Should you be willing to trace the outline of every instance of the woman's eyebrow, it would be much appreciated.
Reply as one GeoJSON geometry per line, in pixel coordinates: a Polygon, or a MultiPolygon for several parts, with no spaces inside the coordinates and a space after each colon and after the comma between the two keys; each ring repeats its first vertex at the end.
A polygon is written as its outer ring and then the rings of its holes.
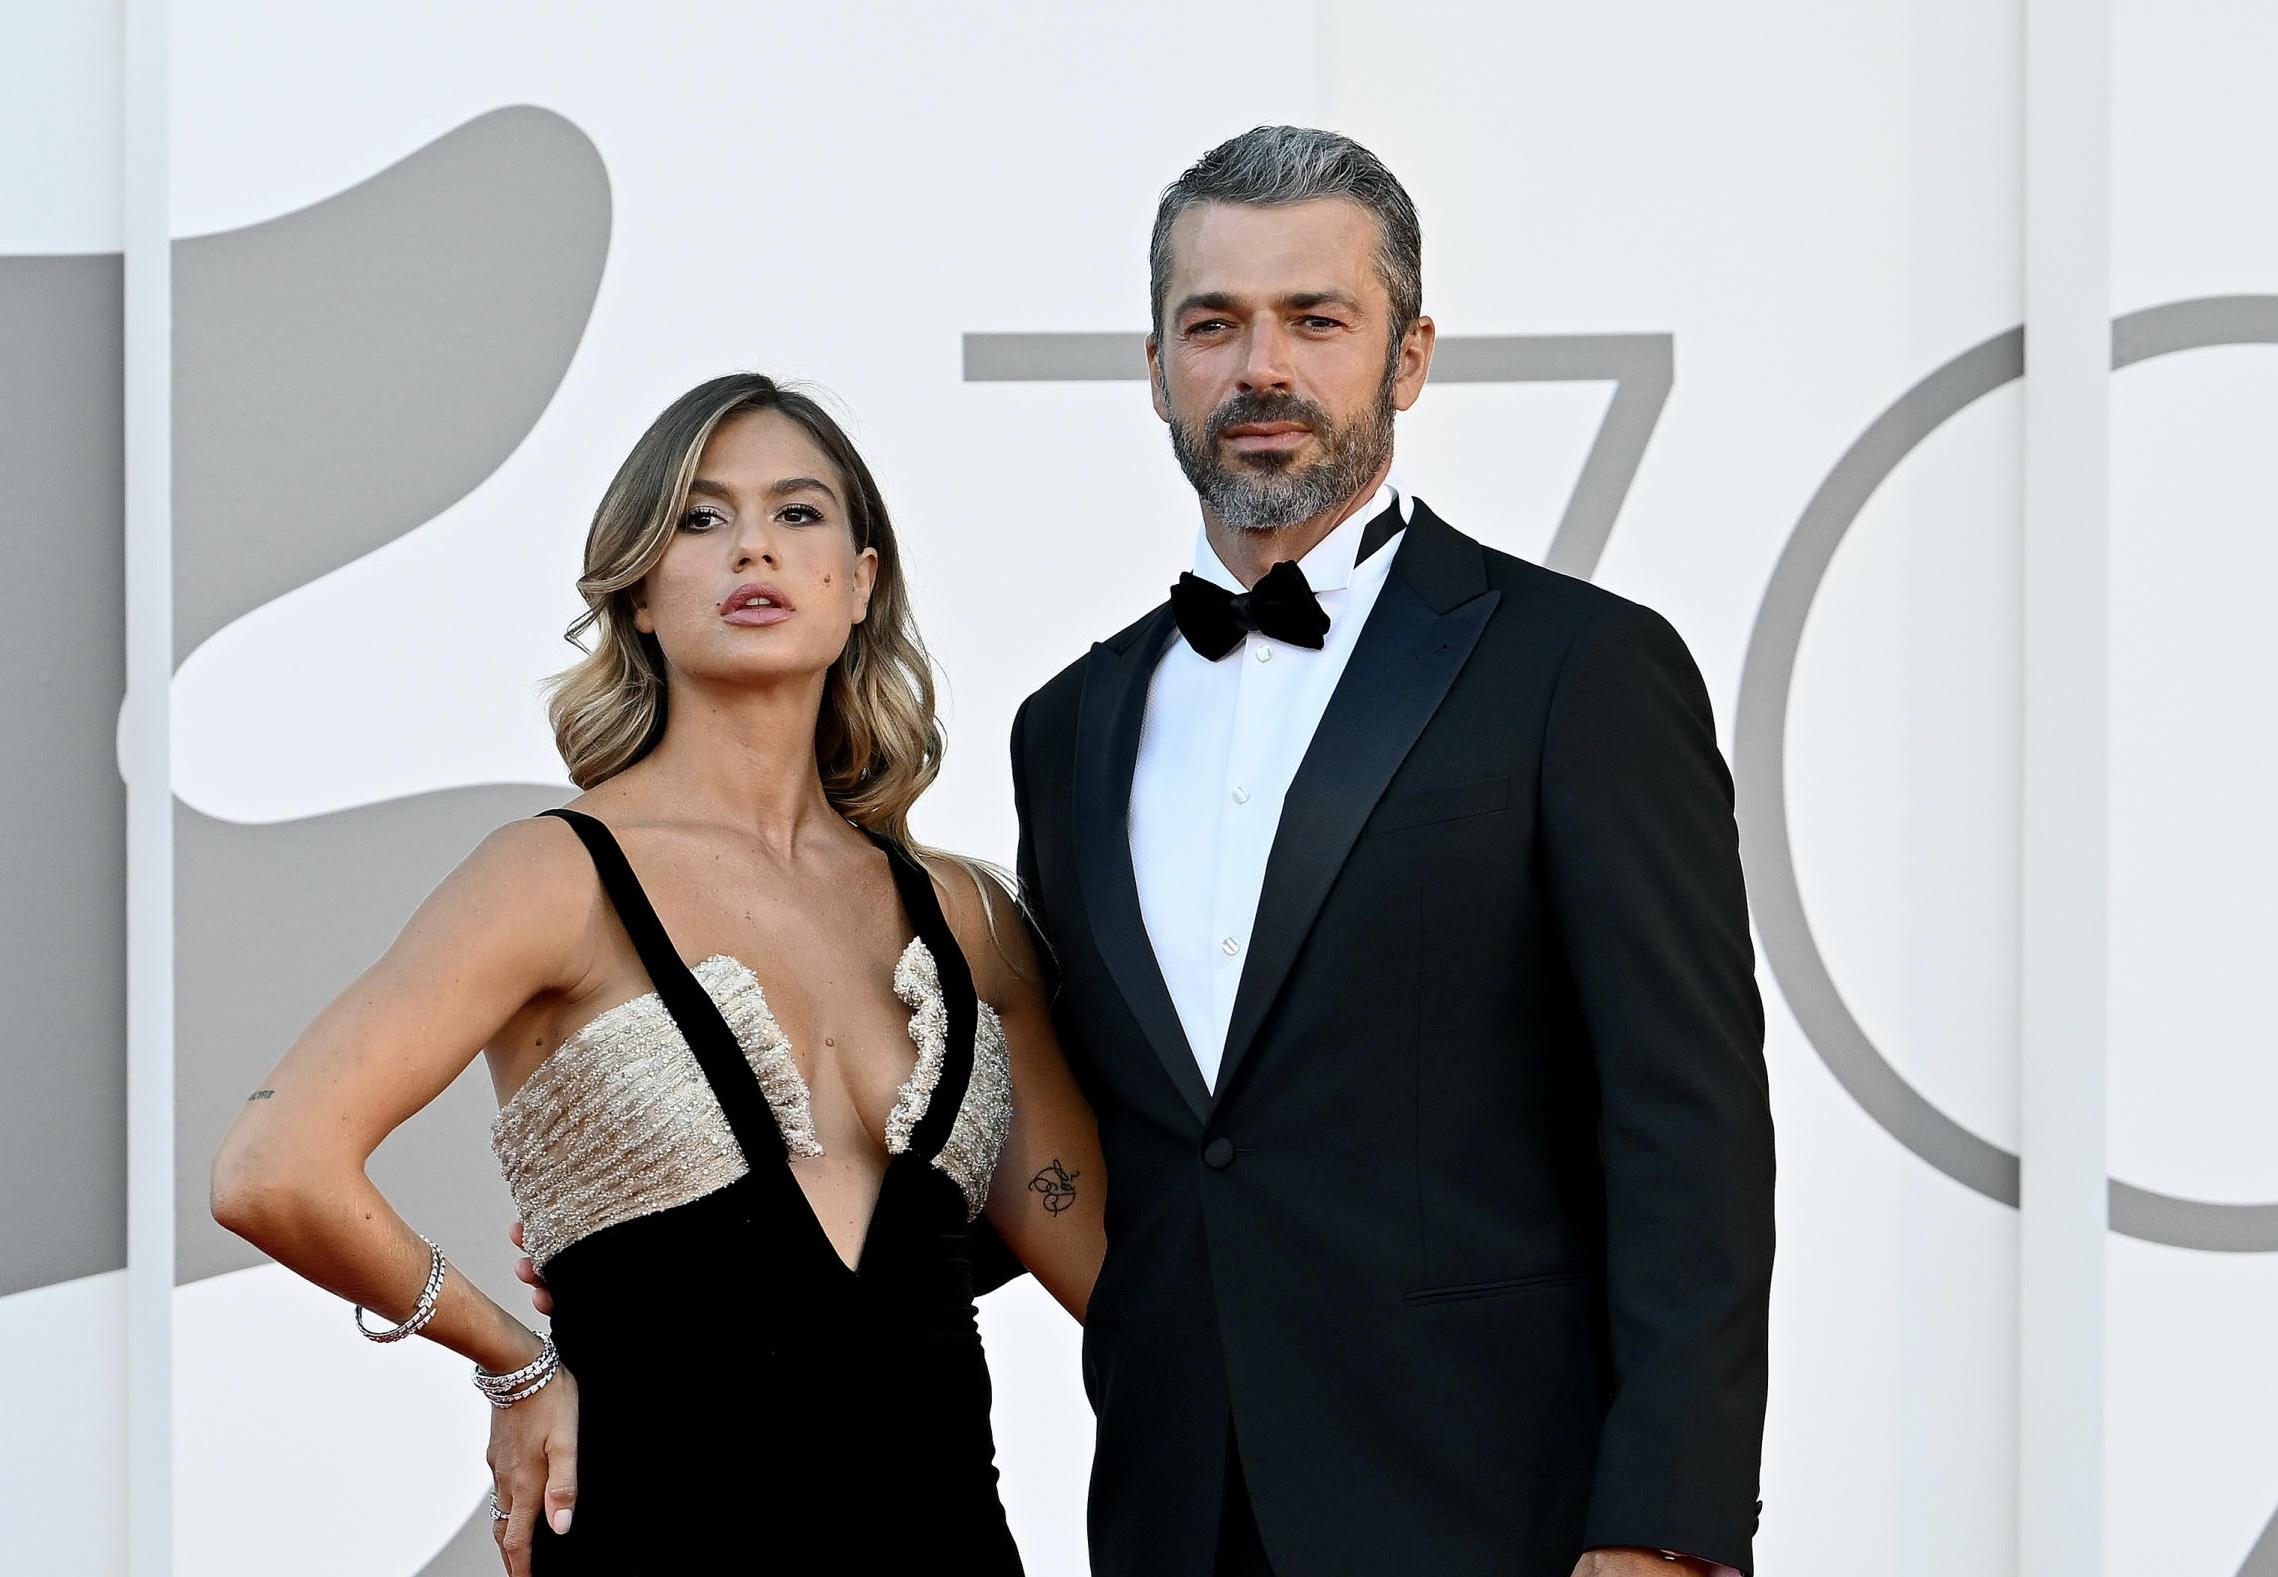
{"type": "Polygon", "coordinates": [[[814,477],[801,476],[779,480],[767,489],[769,496],[780,496],[795,492],[806,491],[820,492],[835,504],[839,502],[837,493],[826,482],[814,477]]]}
{"type": "MultiPolygon", "coordinates": [[[[801,491],[819,492],[834,503],[840,502],[837,493],[827,482],[815,477],[799,476],[777,480],[766,489],[766,496],[777,497],[801,491]]],[[[699,476],[688,484],[689,495],[700,495],[732,503],[734,491],[725,484],[699,476]]]]}

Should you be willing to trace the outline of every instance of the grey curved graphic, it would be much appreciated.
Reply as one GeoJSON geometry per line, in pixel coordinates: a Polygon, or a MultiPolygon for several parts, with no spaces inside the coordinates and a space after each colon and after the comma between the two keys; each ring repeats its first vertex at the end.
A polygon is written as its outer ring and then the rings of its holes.
{"type": "MultiPolygon", "coordinates": [[[[178,245],[175,419],[178,656],[245,613],[424,524],[506,460],[550,401],[582,336],[607,252],[611,198],[591,141],[556,114],[523,106],[479,116],[353,189],[271,222],[178,245]]],[[[559,786],[495,786],[448,791],[275,826],[235,826],[177,804],[177,1277],[183,1283],[258,1262],[258,1254],[214,1225],[205,1206],[205,1168],[239,1100],[320,1006],[376,957],[426,891],[494,825],[565,797],[559,786]]],[[[452,1229],[452,1252],[503,1268],[506,1250],[483,1254],[503,1201],[479,1123],[492,1104],[479,1079],[463,1081],[375,1157],[374,1175],[413,1211],[452,1229]]]]}
{"type": "MultiPolygon", "coordinates": [[[[2019,1197],[2019,1159],[1947,1116],[1894,1069],[1850,1013],[1817,945],[1803,905],[1788,828],[1785,776],[1785,735],[1792,674],[1810,606],[1846,532],[1884,479],[1932,432],[1977,400],[2023,374],[2023,330],[2010,330],[1964,352],[1925,378],[1876,419],[1844,455],[1806,507],[1776,565],[1748,645],[1736,715],[1735,762],[1741,830],[1756,916],[1773,973],[1812,1046],[1844,1089],[1885,1131],[1939,1171],[1993,1200],[2015,1206],[2019,1197]]],[[[2217,1252],[2262,1252],[2278,1249],[2278,1204],[2232,1204],[2188,1199],[2141,1189],[2115,1179],[2108,1184],[2111,1228],[2149,1242],[2217,1252]]],[[[2114,368],[2173,352],[2224,344],[2278,343],[2278,296],[2237,296],[2177,302],[2127,315],[2113,324],[2114,368]]]]}
{"type": "Polygon", "coordinates": [[[175,248],[174,433],[177,664],[226,623],[418,527],[477,486],[521,442],[554,394],[582,337],[601,279],[612,219],[608,179],[594,144],[558,114],[529,106],[496,110],[463,125],[353,188],[293,213],[236,231],[180,241],[175,248]]]}
{"type": "MultiPolygon", "coordinates": [[[[2257,1252],[2278,1249],[2278,1203],[2239,1205],[2190,1200],[2146,1190],[2115,1179],[2110,1184],[2109,1204],[2112,1227],[2126,1235],[2157,1243],[2232,1252],[2257,1252]]],[[[2138,311],[2115,321],[2113,364],[2116,370],[2158,356],[2195,349],[2244,344],[2278,344],[2278,296],[2237,296],[2190,299],[2138,311]]],[[[2278,1577],[2278,1517],[2257,1546],[2262,1572],[2278,1577]]]]}
{"type": "MultiPolygon", "coordinates": [[[[1674,383],[1673,337],[1665,333],[1632,334],[1449,336],[1438,341],[1430,376],[1433,383],[1613,382],[1615,389],[1543,560],[1548,567],[1585,579],[1594,573],[1674,383]]],[[[1091,333],[967,333],[963,339],[963,378],[968,382],[1145,381],[1145,334],[1091,333]]]]}
{"type": "Polygon", "coordinates": [[[0,257],[0,504],[15,595],[0,626],[0,782],[9,825],[0,835],[0,1067],[0,1296],[119,1268],[126,1262],[125,792],[118,770],[115,723],[124,691],[122,273],[118,256],[0,257]]]}
{"type": "MultiPolygon", "coordinates": [[[[546,110],[519,106],[481,115],[350,190],[272,222],[176,244],[174,435],[177,663],[233,620],[420,527],[492,474],[526,437],[564,379],[597,297],[612,225],[609,182],[596,148],[573,124],[546,110]]],[[[258,1253],[215,1226],[206,1207],[206,1166],[245,1093],[314,1013],[381,952],[422,897],[491,827],[565,798],[559,785],[489,785],[429,794],[280,825],[236,826],[176,803],[177,979],[177,1280],[184,1283],[259,1262],[258,1253]]],[[[369,1171],[393,1203],[499,1299],[516,1298],[504,1228],[513,1211],[486,1146],[493,1099],[479,1062],[379,1149],[369,1171]]],[[[494,1569],[487,1516],[477,1516],[436,1556],[437,1573],[494,1569]]]]}
{"type": "Polygon", "coordinates": [[[1785,729],[1791,677],[1811,603],[1842,539],[1876,489],[1904,457],[1953,415],[2023,374],[2023,330],[2013,330],[1975,346],[1925,378],[1874,421],[1841,459],[1810,501],[1777,562],[1751,635],[1735,715],[1735,758],[1739,819],[1752,902],[1770,966],[1805,1035],[1846,1092],[1886,1130],[1936,1169],[1982,1194],[2014,1206],[2019,1192],[2018,1158],[1957,1124],[1904,1080],[1877,1051],[1844,1002],[1817,947],[1802,902],[1788,830],[1785,775],[1785,729]]]}

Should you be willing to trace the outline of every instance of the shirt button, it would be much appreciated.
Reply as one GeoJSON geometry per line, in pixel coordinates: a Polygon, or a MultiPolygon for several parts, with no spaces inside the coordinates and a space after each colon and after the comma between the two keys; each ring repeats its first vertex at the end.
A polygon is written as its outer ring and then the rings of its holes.
{"type": "Polygon", "coordinates": [[[1224,954],[1231,957],[1239,953],[1240,949],[1240,944],[1235,938],[1229,937],[1222,940],[1221,947],[1224,954]]]}
{"type": "Polygon", "coordinates": [[[1273,654],[1272,647],[1261,640],[1253,649],[1257,661],[1262,663],[1272,660],[1273,654]]]}
{"type": "Polygon", "coordinates": [[[1237,786],[1232,790],[1231,797],[1235,804],[1240,805],[1248,803],[1251,797],[1249,792],[1245,787],[1237,786]]]}

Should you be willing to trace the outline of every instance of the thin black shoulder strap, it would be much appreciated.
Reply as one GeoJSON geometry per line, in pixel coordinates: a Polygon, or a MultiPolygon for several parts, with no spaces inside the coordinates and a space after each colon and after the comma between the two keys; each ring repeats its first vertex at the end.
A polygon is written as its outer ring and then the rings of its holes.
{"type": "Polygon", "coordinates": [[[577,833],[593,860],[603,886],[658,995],[692,1052],[752,1170],[788,1155],[781,1131],[739,1043],[711,998],[680,958],[611,830],[597,818],[564,808],[556,808],[540,813],[561,818],[577,833]]]}
{"type": "Polygon", "coordinates": [[[874,832],[871,837],[887,853],[904,909],[933,958],[947,1010],[946,1043],[942,1074],[911,1137],[910,1152],[927,1162],[938,1156],[949,1138],[972,1076],[977,1021],[977,997],[970,966],[943,912],[928,872],[904,847],[874,832]]]}

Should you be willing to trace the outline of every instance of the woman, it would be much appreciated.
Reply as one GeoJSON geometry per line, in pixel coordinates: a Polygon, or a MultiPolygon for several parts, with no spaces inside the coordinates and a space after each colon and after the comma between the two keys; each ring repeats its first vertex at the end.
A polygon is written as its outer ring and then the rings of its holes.
{"type": "Polygon", "coordinates": [[[839,427],[813,400],[754,374],[692,389],[657,418],[619,470],[594,517],[581,581],[594,650],[556,683],[551,719],[579,796],[569,807],[496,830],[422,905],[388,952],[305,1030],[231,1129],[213,1169],[215,1217],[297,1272],[359,1305],[358,1326],[381,1340],[417,1332],[472,1359],[493,1413],[494,1516],[510,1571],[784,1571],[813,1558],[847,1569],[1020,1570],[995,1489],[987,1375],[971,1305],[977,1215],[1080,1320],[1104,1249],[1102,1169],[1094,1123],[1053,1039],[1036,960],[1011,900],[986,872],[912,849],[907,816],[940,767],[941,737],[893,532],[872,476],[839,427]],[[496,1306],[392,1212],[363,1172],[385,1135],[443,1090],[480,1049],[502,1102],[492,1139],[555,1304],[550,1344],[496,1306]]]}

